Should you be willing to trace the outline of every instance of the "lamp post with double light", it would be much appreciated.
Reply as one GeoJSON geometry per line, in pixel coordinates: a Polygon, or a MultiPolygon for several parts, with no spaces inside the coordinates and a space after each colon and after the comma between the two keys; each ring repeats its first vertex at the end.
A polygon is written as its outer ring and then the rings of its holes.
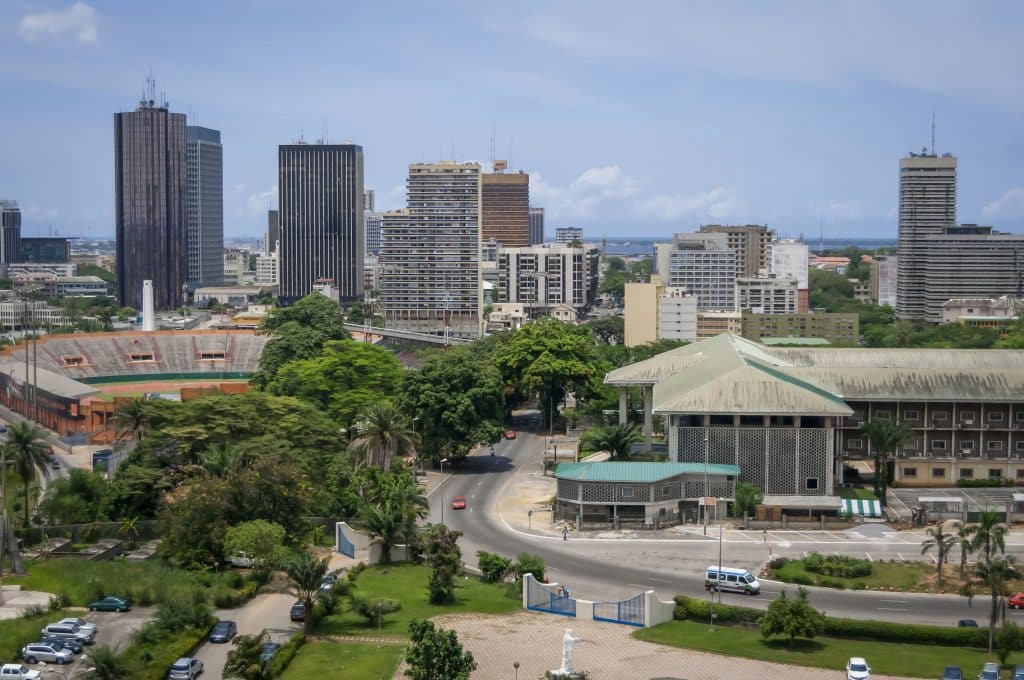
{"type": "MultiPolygon", "coordinates": [[[[443,458],[439,461],[440,465],[440,469],[441,479],[439,483],[439,488],[443,487],[444,482],[445,480],[443,474],[443,467],[445,463],[449,462],[449,458],[443,458]]],[[[444,525],[444,508],[446,501],[442,488],[441,499],[441,524],[444,525]]]]}

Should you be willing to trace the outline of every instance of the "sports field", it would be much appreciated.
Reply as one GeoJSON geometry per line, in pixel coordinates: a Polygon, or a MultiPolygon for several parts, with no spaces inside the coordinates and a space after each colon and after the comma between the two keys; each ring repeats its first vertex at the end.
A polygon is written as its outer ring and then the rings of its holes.
{"type": "Polygon", "coordinates": [[[154,381],[128,381],[117,383],[107,383],[95,385],[96,388],[100,390],[100,394],[91,397],[86,401],[112,401],[116,397],[139,397],[149,393],[177,393],[182,388],[190,388],[207,387],[227,383],[247,383],[247,379],[217,379],[215,380],[176,380],[154,381]]]}

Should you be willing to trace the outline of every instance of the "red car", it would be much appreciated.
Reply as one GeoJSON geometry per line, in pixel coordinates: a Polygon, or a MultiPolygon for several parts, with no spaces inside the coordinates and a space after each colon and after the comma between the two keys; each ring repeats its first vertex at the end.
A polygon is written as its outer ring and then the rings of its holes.
{"type": "Polygon", "coordinates": [[[466,509],[466,499],[462,496],[454,496],[452,503],[452,509],[455,510],[466,509]]]}
{"type": "Polygon", "coordinates": [[[1024,592],[1020,593],[1017,593],[1011,596],[1008,601],[1009,606],[1014,609],[1021,609],[1024,605],[1024,592]]]}
{"type": "Polygon", "coordinates": [[[504,435],[506,440],[512,440],[516,439],[516,432],[513,430],[507,430],[504,435]]]}

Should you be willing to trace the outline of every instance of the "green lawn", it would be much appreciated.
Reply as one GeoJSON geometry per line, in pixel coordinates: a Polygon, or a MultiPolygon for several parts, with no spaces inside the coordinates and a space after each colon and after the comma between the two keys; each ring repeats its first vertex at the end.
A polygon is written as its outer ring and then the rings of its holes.
{"type": "Polygon", "coordinates": [[[782,581],[807,585],[814,584],[837,588],[839,583],[846,589],[873,589],[893,587],[900,590],[909,591],[917,587],[923,591],[930,589],[924,585],[926,577],[935,574],[935,567],[927,563],[909,562],[897,562],[893,563],[880,561],[872,563],[872,575],[856,578],[844,578],[833,576],[825,576],[807,571],[804,567],[804,560],[788,560],[780,569],[775,570],[775,578],[782,581]]]}
{"type": "MultiPolygon", "coordinates": [[[[661,644],[713,653],[796,665],[832,669],[839,673],[851,656],[864,656],[868,662],[873,673],[922,678],[938,678],[946,665],[960,665],[969,677],[987,661],[997,661],[995,657],[982,650],[947,647],[821,638],[814,640],[798,640],[792,650],[786,640],[773,639],[766,642],[757,629],[720,627],[712,633],[706,623],[687,621],[672,621],[653,628],[640,630],[633,633],[639,639],[661,644]]],[[[1024,662],[1024,654],[1019,653],[1010,656],[1009,663],[1024,662]]]]}
{"type": "Polygon", "coordinates": [[[876,500],[876,496],[871,488],[849,487],[851,488],[840,488],[837,490],[839,497],[846,499],[871,500],[876,500]]]}
{"type": "Polygon", "coordinates": [[[302,646],[281,677],[284,680],[298,680],[317,677],[342,677],[348,680],[390,680],[404,656],[404,646],[398,645],[350,644],[321,640],[308,642],[302,646]]]}
{"type": "MultiPolygon", "coordinates": [[[[399,601],[402,609],[385,617],[380,630],[382,636],[407,637],[408,625],[412,619],[423,619],[444,614],[470,612],[491,613],[506,613],[521,609],[521,600],[504,597],[504,584],[486,584],[473,577],[460,578],[456,590],[456,600],[454,604],[441,606],[429,604],[427,589],[429,568],[423,565],[400,564],[389,567],[376,566],[367,569],[357,578],[355,594],[365,597],[381,597],[399,601]]],[[[321,635],[377,635],[377,628],[348,610],[326,617],[319,625],[316,632],[321,635]]]]}

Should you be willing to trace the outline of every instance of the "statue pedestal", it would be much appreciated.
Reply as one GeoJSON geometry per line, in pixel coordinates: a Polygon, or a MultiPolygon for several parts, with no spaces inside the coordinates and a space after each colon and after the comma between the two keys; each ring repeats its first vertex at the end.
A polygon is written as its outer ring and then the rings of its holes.
{"type": "Polygon", "coordinates": [[[587,675],[584,671],[576,670],[571,671],[551,670],[546,672],[546,678],[549,680],[586,680],[587,675]]]}

